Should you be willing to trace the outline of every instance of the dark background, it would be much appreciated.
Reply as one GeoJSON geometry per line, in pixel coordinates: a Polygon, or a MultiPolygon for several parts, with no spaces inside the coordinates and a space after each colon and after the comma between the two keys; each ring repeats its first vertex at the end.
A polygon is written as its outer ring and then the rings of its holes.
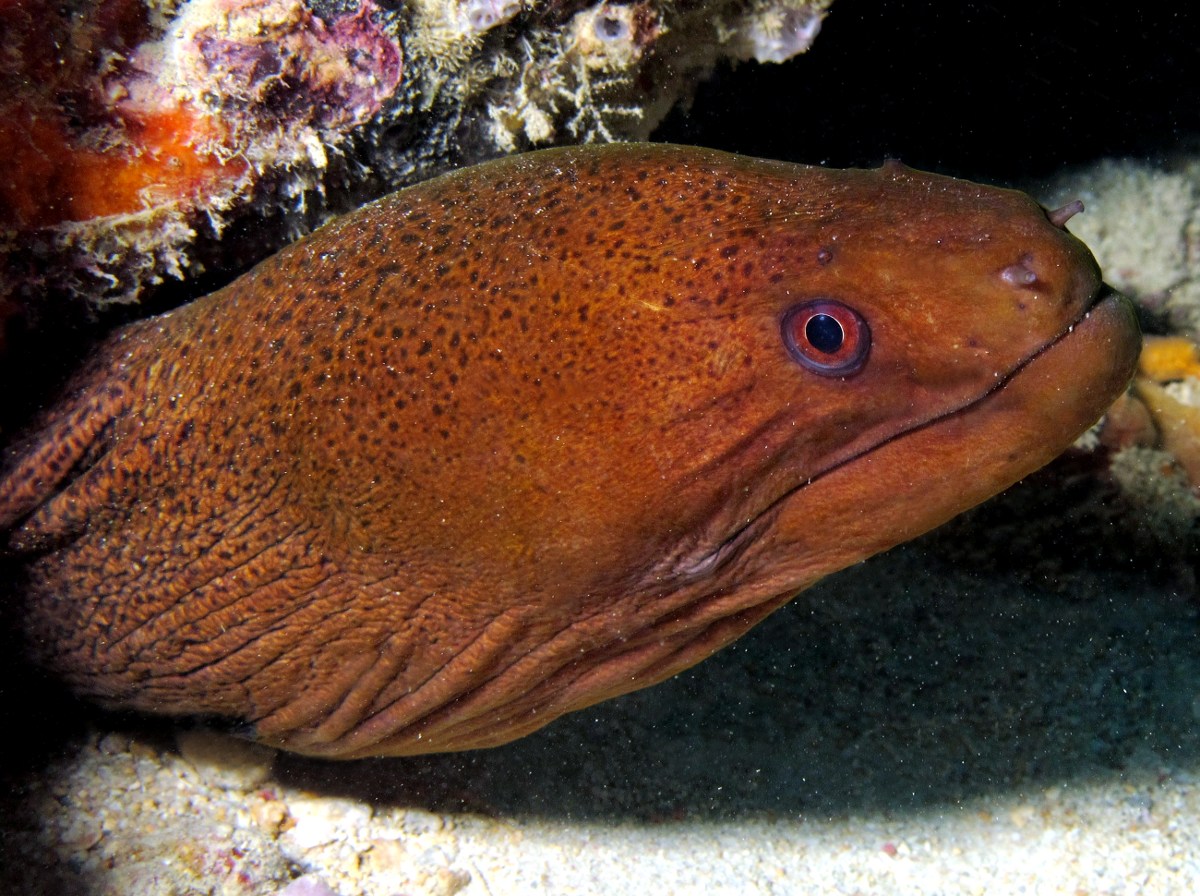
{"type": "Polygon", "coordinates": [[[744,64],[720,69],[698,90],[691,110],[675,110],[654,136],[658,139],[712,146],[755,155],[837,166],[872,166],[889,157],[943,173],[1012,182],[1042,177],[1101,157],[1130,156],[1166,162],[1200,133],[1200,15],[1191,3],[1120,4],[1059,0],[958,3],[896,0],[835,0],[812,50],[781,65],[744,64]]]}

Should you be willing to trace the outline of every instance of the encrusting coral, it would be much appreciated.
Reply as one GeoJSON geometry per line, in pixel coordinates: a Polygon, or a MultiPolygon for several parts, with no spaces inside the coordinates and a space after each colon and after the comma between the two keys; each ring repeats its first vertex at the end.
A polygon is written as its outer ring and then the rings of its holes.
{"type": "Polygon", "coordinates": [[[1095,253],[1108,283],[1131,297],[1140,308],[1147,328],[1158,335],[1145,336],[1133,389],[1111,407],[1099,432],[1099,442],[1111,455],[1111,471],[1125,496],[1139,507],[1151,509],[1165,528],[1191,532],[1200,510],[1200,251],[1200,162],[1185,157],[1168,164],[1109,160],[1059,177],[1043,191],[1042,200],[1050,209],[1073,198],[1081,198],[1088,211],[1071,220],[1071,228],[1095,253]]]}
{"type": "Polygon", "coordinates": [[[191,0],[172,12],[142,7],[137,0],[105,0],[77,11],[20,2],[0,10],[9,34],[18,36],[17,50],[6,55],[0,74],[7,88],[0,110],[0,148],[9,160],[8,175],[0,184],[4,228],[7,290],[25,298],[34,289],[73,289],[97,299],[135,297],[142,286],[166,275],[182,277],[197,226],[205,217],[214,233],[220,230],[221,214],[249,195],[260,178],[274,170],[326,167],[326,148],[375,116],[400,83],[403,68],[401,47],[385,31],[386,18],[372,0],[320,17],[302,3],[264,0],[191,0]],[[53,65],[54,45],[65,46],[66,65],[53,65]],[[39,269],[42,258],[55,265],[39,269]]]}
{"type": "MultiPolygon", "coordinates": [[[[1136,520],[1131,529],[1146,556],[1188,556],[1196,551],[1197,521],[1200,517],[1200,346],[1186,337],[1146,335],[1131,389],[1111,406],[1099,430],[1099,444],[1108,451],[1108,471],[1124,500],[1130,520],[1136,520]]],[[[1184,572],[1194,588],[1195,575],[1193,569],[1184,572]]]]}
{"type": "Polygon", "coordinates": [[[1109,413],[1111,424],[1117,431],[1109,440],[1120,448],[1124,444],[1163,449],[1169,453],[1185,475],[1195,494],[1200,498],[1200,346],[1184,337],[1147,336],[1145,340],[1130,398],[1109,413]]]}
{"type": "Polygon", "coordinates": [[[0,3],[0,151],[8,161],[0,180],[0,298],[34,309],[52,297],[92,307],[139,300],[164,277],[185,279],[203,268],[203,258],[243,265],[351,204],[452,167],[546,144],[644,138],[670,106],[723,58],[780,61],[811,46],[832,0],[488,0],[266,0],[8,0],[0,3]],[[235,247],[220,245],[221,234],[237,219],[260,222],[242,229],[235,247]]]}

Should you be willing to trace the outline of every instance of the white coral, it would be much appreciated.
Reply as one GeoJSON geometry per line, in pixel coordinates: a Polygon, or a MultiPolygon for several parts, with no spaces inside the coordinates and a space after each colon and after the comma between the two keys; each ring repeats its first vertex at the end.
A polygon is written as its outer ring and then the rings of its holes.
{"type": "Polygon", "coordinates": [[[488,32],[512,20],[524,6],[523,0],[411,0],[414,17],[413,26],[408,35],[407,48],[414,54],[428,60],[434,70],[442,74],[455,72],[468,63],[481,46],[488,32]]]}
{"type": "Polygon", "coordinates": [[[734,34],[730,41],[730,51],[738,58],[777,63],[782,62],[808,50],[819,33],[828,3],[805,0],[772,0],[766,3],[752,7],[733,27],[734,34]]]}
{"type": "Polygon", "coordinates": [[[478,33],[484,32],[498,25],[508,21],[519,12],[522,6],[521,0],[466,0],[461,7],[460,16],[467,28],[478,33]]]}

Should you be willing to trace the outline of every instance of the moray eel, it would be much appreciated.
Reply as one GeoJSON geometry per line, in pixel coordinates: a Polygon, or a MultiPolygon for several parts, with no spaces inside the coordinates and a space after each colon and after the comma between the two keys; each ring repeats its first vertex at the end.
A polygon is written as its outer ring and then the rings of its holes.
{"type": "Polygon", "coordinates": [[[494,746],[533,731],[562,714],[659,681],[709,656],[818,579],[932,528],[1048,462],[1101,415],[1130,379],[1140,340],[1130,303],[1103,285],[1090,252],[1061,226],[1073,208],[1048,213],[1025,195],[885,164],[880,170],[826,170],[661,144],[547,150],[462,170],[396,193],[333,222],[196,303],[115,332],[20,443],[8,449],[0,482],[0,530],[21,562],[24,632],[33,654],[80,694],[114,707],[217,718],[282,749],[333,757],[407,754],[494,746]]]}

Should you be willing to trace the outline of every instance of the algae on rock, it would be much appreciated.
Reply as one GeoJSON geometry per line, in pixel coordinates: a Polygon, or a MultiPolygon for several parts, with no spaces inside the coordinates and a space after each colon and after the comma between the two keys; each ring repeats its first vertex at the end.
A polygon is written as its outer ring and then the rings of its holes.
{"type": "Polygon", "coordinates": [[[28,0],[0,9],[7,51],[0,59],[0,147],[9,162],[0,178],[0,297],[35,313],[51,301],[87,308],[141,300],[165,278],[186,280],[207,267],[241,267],[356,203],[442,171],[511,152],[562,143],[645,139],[660,118],[723,58],[779,62],[810,47],[832,0],[229,0],[70,0],[64,5],[28,0]]]}

